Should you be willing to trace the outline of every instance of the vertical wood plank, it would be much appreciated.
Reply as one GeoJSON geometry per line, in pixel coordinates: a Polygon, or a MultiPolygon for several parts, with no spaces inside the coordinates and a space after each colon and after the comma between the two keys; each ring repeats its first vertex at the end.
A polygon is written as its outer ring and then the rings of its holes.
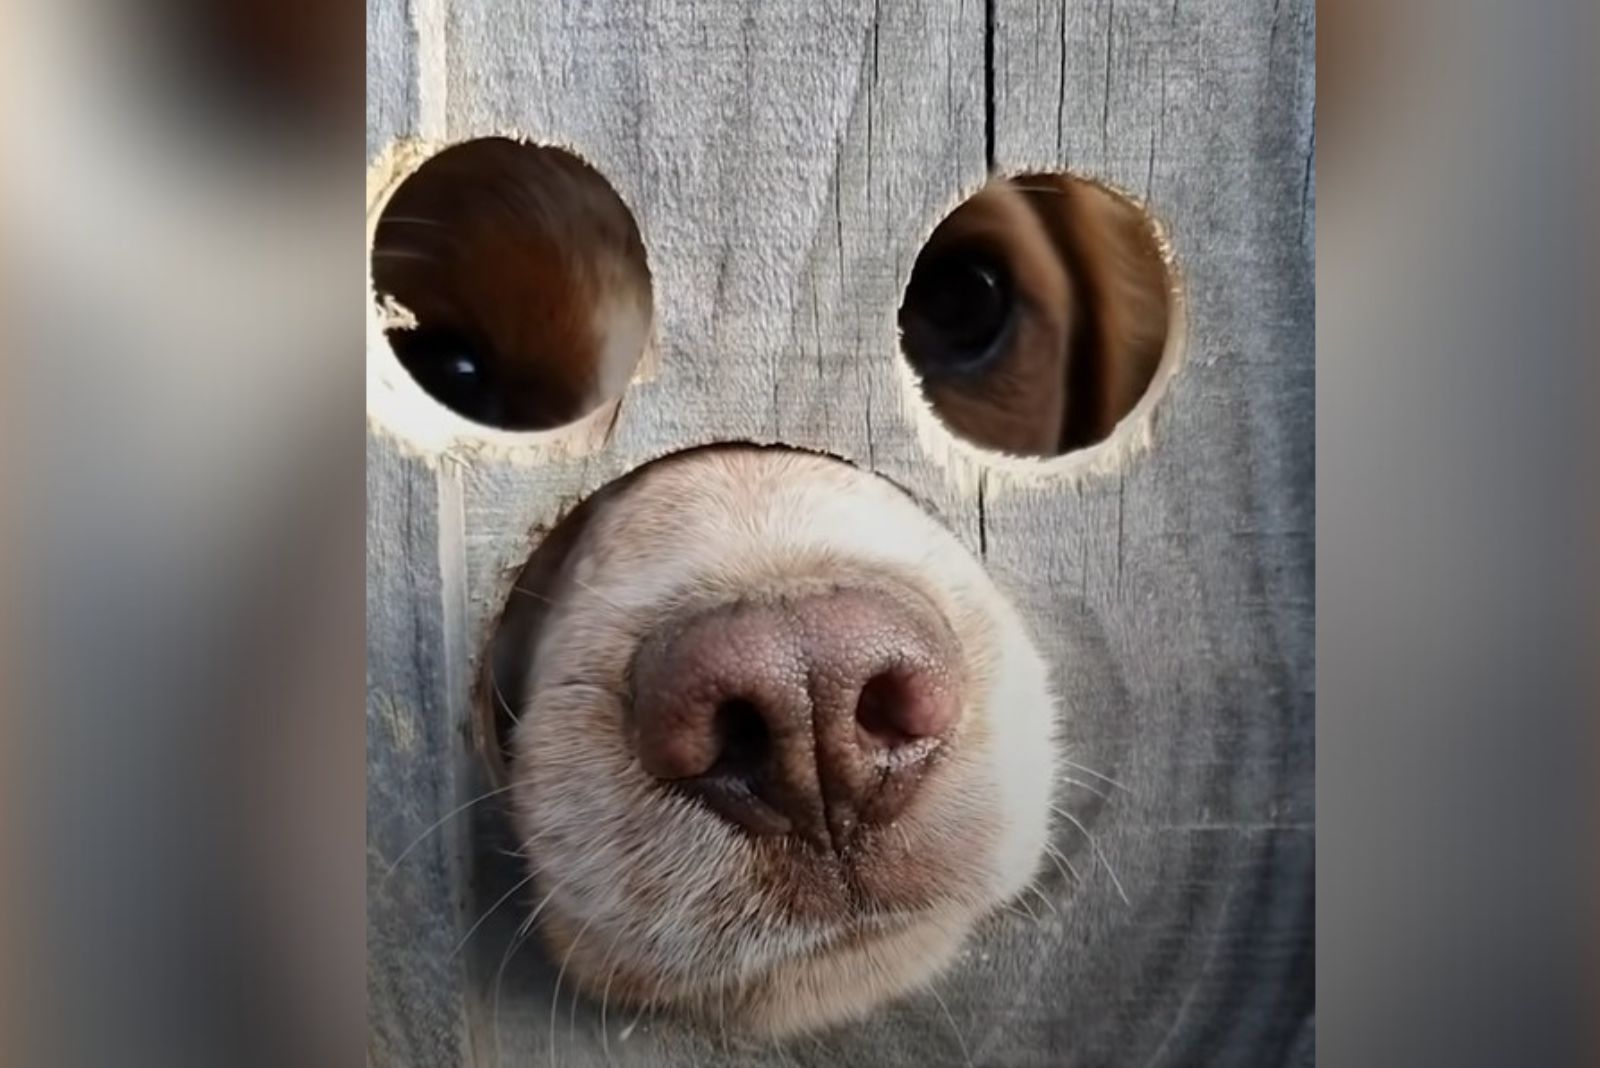
{"type": "Polygon", "coordinates": [[[366,0],[366,157],[369,164],[387,144],[416,130],[416,69],[413,31],[408,21],[407,0],[366,0]]]}
{"type": "Polygon", "coordinates": [[[447,618],[448,570],[440,563],[451,541],[451,516],[441,508],[441,477],[422,461],[402,455],[389,441],[369,436],[367,463],[368,526],[367,595],[367,818],[369,1057],[376,1066],[462,1063],[466,1040],[464,967],[453,955],[459,933],[465,888],[461,824],[443,817],[461,804],[463,679],[451,663],[452,628],[447,618]]]}

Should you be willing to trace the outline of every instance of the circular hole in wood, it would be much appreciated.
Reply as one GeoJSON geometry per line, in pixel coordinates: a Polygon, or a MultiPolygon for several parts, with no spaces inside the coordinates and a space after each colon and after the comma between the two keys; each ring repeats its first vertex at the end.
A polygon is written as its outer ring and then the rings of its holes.
{"type": "Polygon", "coordinates": [[[951,431],[974,445],[1021,456],[1055,456],[1104,441],[1151,387],[1164,353],[1173,316],[1170,275],[1160,236],[1151,218],[1133,201],[1095,182],[1063,174],[1028,174],[991,181],[938,224],[916,260],[898,313],[902,349],[932,409],[951,431]]]}
{"type": "Polygon", "coordinates": [[[398,307],[386,335],[399,361],[428,394],[457,413],[480,424],[518,431],[545,430],[573,422],[622,395],[647,346],[652,322],[651,279],[635,219],[612,187],[595,169],[569,152],[503,138],[486,138],[453,145],[430,157],[397,187],[378,219],[371,256],[373,288],[380,302],[398,307]]]}

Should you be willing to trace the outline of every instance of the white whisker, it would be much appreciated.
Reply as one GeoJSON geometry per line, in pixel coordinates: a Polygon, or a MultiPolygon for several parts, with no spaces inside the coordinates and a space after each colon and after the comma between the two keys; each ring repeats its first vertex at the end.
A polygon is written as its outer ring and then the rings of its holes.
{"type": "Polygon", "coordinates": [[[509,942],[497,972],[494,987],[492,1017],[492,1032],[495,1064],[499,1066],[503,1063],[499,1036],[500,1032],[498,1022],[501,983],[507,966],[511,958],[526,940],[527,933],[520,930],[509,942]]]}
{"type": "MultiPolygon", "coordinates": [[[[557,976],[555,986],[553,991],[549,1027],[549,1064],[554,1067],[557,1063],[556,1050],[556,1017],[563,978],[572,954],[581,939],[593,922],[593,916],[582,925],[564,955],[557,976]]],[[[573,997],[578,996],[574,990],[573,997]]]]}
{"type": "MultiPolygon", "coordinates": [[[[578,993],[575,986],[574,993],[569,1006],[569,1041],[575,1038],[576,1030],[575,1018],[578,1001],[578,993]]],[[[604,973],[606,965],[609,961],[611,954],[616,947],[619,938],[613,938],[606,955],[601,962],[601,972],[604,973]]]]}
{"type": "Polygon", "coordinates": [[[1104,866],[1124,904],[1132,906],[1121,883],[1108,859],[1095,838],[1081,822],[1071,814],[1056,806],[1051,806],[1052,810],[1073,824],[1085,837],[1089,841],[1091,848],[1104,866]]]}
{"type": "Polygon", "coordinates": [[[1019,920],[1037,922],[1037,917],[1034,917],[1009,904],[1000,904],[997,908],[1019,920]]]}
{"type": "Polygon", "coordinates": [[[489,673],[489,679],[491,686],[491,690],[499,705],[513,724],[520,723],[520,718],[506,700],[498,684],[497,674],[491,669],[489,673]]]}
{"type": "Polygon", "coordinates": [[[953,1032],[962,1054],[963,1060],[967,1068],[972,1068],[973,1064],[967,1044],[948,1007],[935,988],[929,986],[929,991],[941,1009],[953,1032]]]}
{"type": "Polygon", "coordinates": [[[599,600],[607,607],[621,614],[632,614],[629,610],[612,599],[590,583],[578,578],[574,575],[569,578],[573,583],[599,600]]]}
{"type": "Polygon", "coordinates": [[[534,922],[545,906],[553,897],[560,887],[555,886],[521,924],[510,941],[497,971],[493,989],[491,1018],[494,1053],[496,1066],[502,1063],[498,1024],[499,1018],[500,996],[504,975],[509,962],[514,954],[531,936],[534,922]]]}
{"type": "Polygon", "coordinates": [[[1085,790],[1109,804],[1112,800],[1106,793],[1087,783],[1080,780],[1069,777],[1063,777],[1060,781],[1067,784],[1077,786],[1085,790]]]}
{"type": "Polygon", "coordinates": [[[1056,865],[1063,877],[1067,879],[1069,872],[1071,881],[1077,885],[1082,885],[1082,878],[1065,854],[1052,844],[1046,843],[1045,850],[1046,854],[1056,865]]]}
{"type": "Polygon", "coordinates": [[[606,964],[610,961],[625,931],[620,929],[613,939],[601,966],[607,977],[603,987],[599,1018],[602,1043],[602,1051],[608,1065],[612,1063],[609,1047],[609,1037],[607,1011],[609,992],[617,969],[606,970],[606,964]]]}
{"type": "Polygon", "coordinates": [[[533,924],[561,886],[554,886],[534,910],[530,912],[517,928],[517,932],[506,947],[506,953],[501,958],[501,964],[494,974],[494,994],[493,1011],[490,1018],[494,1037],[494,1063],[501,1063],[499,1052],[499,993],[502,981],[506,976],[506,967],[512,957],[533,934],[533,924]]]}
{"type": "MultiPolygon", "coordinates": [[[[568,576],[570,581],[599,600],[607,607],[621,614],[630,614],[628,610],[616,602],[590,583],[575,576],[568,576]]],[[[532,598],[552,607],[557,607],[559,602],[549,596],[519,585],[512,585],[512,592],[532,598]]]]}
{"type": "Polygon", "coordinates": [[[1125,792],[1132,793],[1130,788],[1113,778],[1084,765],[1065,758],[1058,758],[1058,762],[1066,766],[1088,774],[1106,783],[1115,788],[1125,792]]]}
{"type": "Polygon", "coordinates": [[[450,955],[452,958],[460,953],[471,938],[488,918],[501,907],[520,890],[532,882],[536,877],[535,873],[531,872],[515,884],[480,916],[472,925],[455,947],[450,955]]]}
{"type": "Polygon", "coordinates": [[[433,823],[405,848],[391,863],[384,877],[385,882],[392,876],[400,864],[414,849],[447,822],[474,806],[484,801],[515,789],[525,784],[518,782],[514,782],[482,794],[456,807],[433,823]]]}

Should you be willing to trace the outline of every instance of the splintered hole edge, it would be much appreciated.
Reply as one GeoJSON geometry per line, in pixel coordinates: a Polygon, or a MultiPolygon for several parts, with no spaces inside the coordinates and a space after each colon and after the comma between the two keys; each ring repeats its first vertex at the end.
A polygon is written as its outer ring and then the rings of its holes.
{"type": "Polygon", "coordinates": [[[1184,348],[1184,310],[1178,270],[1164,229],[1145,205],[1106,183],[1074,173],[1033,170],[993,178],[946,213],[931,230],[905,280],[897,313],[899,357],[928,423],[958,454],[1023,475],[1096,469],[1126,452],[1121,446],[1144,436],[1129,429],[1164,391],[1184,348]]]}
{"type": "Polygon", "coordinates": [[[520,432],[546,431],[574,424],[622,396],[649,348],[654,317],[651,272],[635,218],[613,187],[594,166],[564,148],[532,144],[512,137],[487,137],[451,144],[429,155],[393,185],[372,229],[369,264],[372,292],[388,347],[413,384],[433,401],[475,426],[520,432]]]}

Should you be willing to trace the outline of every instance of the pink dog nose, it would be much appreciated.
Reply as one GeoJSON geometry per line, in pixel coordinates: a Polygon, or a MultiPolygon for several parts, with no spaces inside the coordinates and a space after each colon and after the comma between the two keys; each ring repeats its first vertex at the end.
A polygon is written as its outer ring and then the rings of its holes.
{"type": "Polygon", "coordinates": [[[889,594],[865,589],[848,589],[777,602],[726,605],[680,623],[670,623],[644,642],[635,660],[633,713],[637,752],[643,768],[655,777],[676,782],[731,821],[756,834],[796,834],[822,848],[844,849],[859,823],[885,823],[901,812],[960,712],[956,640],[942,620],[889,594]]]}

